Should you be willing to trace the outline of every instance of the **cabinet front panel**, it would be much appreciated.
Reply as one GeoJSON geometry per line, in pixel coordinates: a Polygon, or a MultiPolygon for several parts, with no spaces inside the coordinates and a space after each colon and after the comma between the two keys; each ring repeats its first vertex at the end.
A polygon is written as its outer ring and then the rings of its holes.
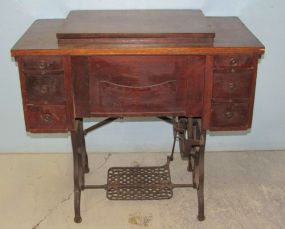
{"type": "Polygon", "coordinates": [[[202,109],[203,98],[204,72],[205,58],[201,56],[105,56],[101,57],[92,55],[89,59],[89,79],[90,101],[90,113],[96,115],[106,114],[131,115],[153,115],[163,113],[185,115],[191,112],[191,104],[195,104],[195,113],[200,113],[202,109]],[[197,110],[199,103],[201,108],[197,110]]]}

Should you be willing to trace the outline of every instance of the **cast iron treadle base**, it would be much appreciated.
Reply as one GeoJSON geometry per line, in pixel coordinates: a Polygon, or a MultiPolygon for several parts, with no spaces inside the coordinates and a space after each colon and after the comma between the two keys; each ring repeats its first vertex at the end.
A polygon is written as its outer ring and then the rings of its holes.
{"type": "Polygon", "coordinates": [[[107,190],[106,195],[108,199],[113,200],[151,200],[170,199],[173,195],[171,179],[170,175],[169,162],[163,166],[141,167],[112,167],[108,170],[107,185],[107,190]]]}

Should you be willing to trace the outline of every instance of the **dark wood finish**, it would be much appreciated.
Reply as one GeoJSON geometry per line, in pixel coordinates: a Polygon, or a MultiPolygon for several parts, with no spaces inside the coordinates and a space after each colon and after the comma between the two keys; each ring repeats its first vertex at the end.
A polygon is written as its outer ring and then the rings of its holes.
{"type": "Polygon", "coordinates": [[[192,187],[197,189],[198,201],[198,220],[204,220],[204,155],[207,130],[220,131],[246,130],[251,128],[258,60],[264,52],[264,47],[237,17],[204,17],[201,11],[178,10],[150,11],[73,11],[66,20],[58,19],[37,20],[14,46],[10,53],[18,60],[25,121],[27,131],[38,133],[71,132],[74,163],[74,191],[75,222],[81,222],[80,209],[80,195],[83,188],[106,188],[106,185],[85,185],[84,176],[89,170],[84,135],[97,128],[113,121],[120,117],[137,116],[156,116],[173,125],[174,137],[173,151],[169,160],[173,159],[175,144],[178,136],[181,155],[188,160],[188,169],[192,174],[193,184],[182,184],[175,187],[192,187]],[[83,131],[83,117],[109,117],[103,121],[83,131]],[[172,120],[168,116],[174,116],[172,120]]]}

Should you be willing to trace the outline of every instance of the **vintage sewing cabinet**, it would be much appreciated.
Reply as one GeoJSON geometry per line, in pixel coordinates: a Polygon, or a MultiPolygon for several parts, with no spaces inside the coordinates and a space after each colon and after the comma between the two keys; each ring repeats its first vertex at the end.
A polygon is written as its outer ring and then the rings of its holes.
{"type": "Polygon", "coordinates": [[[12,56],[16,59],[19,69],[25,121],[27,131],[35,133],[54,133],[71,132],[74,162],[74,188],[75,222],[81,222],[80,209],[80,199],[81,191],[88,188],[105,188],[108,199],[117,200],[146,199],[164,199],[171,198],[173,188],[190,187],[197,189],[198,197],[198,220],[204,220],[204,154],[206,130],[221,131],[246,130],[251,128],[258,60],[264,52],[264,47],[237,17],[205,17],[200,10],[129,10],[124,11],[71,11],[66,19],[37,19],[12,49],[12,56]],[[130,116],[157,117],[173,125],[174,143],[172,154],[168,157],[166,165],[154,167],[113,167],[109,169],[107,185],[85,185],[84,176],[89,170],[84,135],[95,129],[119,118],[130,116]],[[174,145],[178,138],[181,157],[189,160],[188,170],[192,175],[192,184],[173,184],[170,179],[169,162],[173,159],[174,145]],[[82,120],[87,117],[106,117],[107,119],[84,130],[82,120]]]}

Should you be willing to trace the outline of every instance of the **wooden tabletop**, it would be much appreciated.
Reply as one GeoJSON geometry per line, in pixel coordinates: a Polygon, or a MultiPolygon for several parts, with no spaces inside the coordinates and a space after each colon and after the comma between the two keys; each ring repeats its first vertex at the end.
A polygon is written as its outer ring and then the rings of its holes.
{"type": "MultiPolygon", "coordinates": [[[[56,35],[59,31],[63,32],[66,24],[65,19],[44,19],[36,20],[26,32],[18,41],[14,46],[11,51],[12,56],[31,55],[112,55],[116,54],[120,55],[143,54],[157,55],[190,54],[201,54],[230,53],[243,52],[260,54],[264,53],[264,46],[247,28],[237,17],[205,17],[205,19],[215,33],[214,44],[212,47],[189,47],[165,46],[161,45],[161,47],[118,47],[101,44],[100,45],[96,44],[85,46],[75,46],[59,47],[58,44],[56,35]]],[[[182,31],[182,26],[179,30],[182,31]]]]}

